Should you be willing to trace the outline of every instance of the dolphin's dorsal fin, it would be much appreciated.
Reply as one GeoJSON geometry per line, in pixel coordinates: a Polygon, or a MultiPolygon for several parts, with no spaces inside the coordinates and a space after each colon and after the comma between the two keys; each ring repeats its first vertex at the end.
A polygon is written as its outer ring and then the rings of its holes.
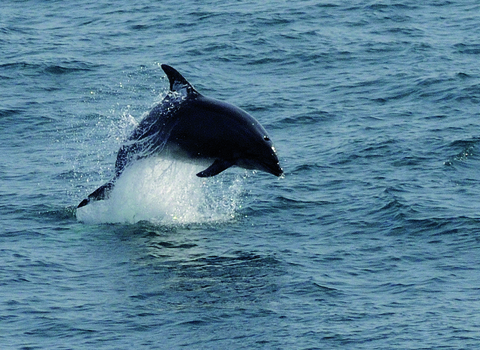
{"type": "Polygon", "coordinates": [[[169,79],[170,87],[170,91],[175,92],[182,93],[182,94],[186,92],[187,95],[193,94],[199,94],[194,88],[177,70],[170,66],[165,64],[160,65],[164,71],[169,79]]]}

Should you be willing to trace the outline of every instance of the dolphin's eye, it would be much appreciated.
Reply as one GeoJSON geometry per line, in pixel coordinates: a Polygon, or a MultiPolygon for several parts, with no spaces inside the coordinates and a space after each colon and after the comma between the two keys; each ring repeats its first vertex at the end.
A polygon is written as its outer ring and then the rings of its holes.
{"type": "Polygon", "coordinates": [[[270,141],[270,138],[269,137],[265,135],[264,137],[263,137],[265,141],[270,141]]]}

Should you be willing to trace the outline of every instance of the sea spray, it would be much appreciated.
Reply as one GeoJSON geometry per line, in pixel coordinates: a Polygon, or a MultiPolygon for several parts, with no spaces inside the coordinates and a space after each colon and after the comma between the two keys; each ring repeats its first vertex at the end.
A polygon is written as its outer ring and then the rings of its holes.
{"type": "Polygon", "coordinates": [[[77,220],[87,223],[135,223],[141,221],[147,221],[157,224],[182,224],[227,221],[235,217],[235,211],[239,206],[241,196],[243,179],[238,176],[223,176],[212,178],[199,178],[195,174],[203,168],[199,165],[172,160],[153,157],[139,161],[128,167],[116,182],[114,189],[107,200],[93,201],[88,205],[77,210],[77,220]]]}

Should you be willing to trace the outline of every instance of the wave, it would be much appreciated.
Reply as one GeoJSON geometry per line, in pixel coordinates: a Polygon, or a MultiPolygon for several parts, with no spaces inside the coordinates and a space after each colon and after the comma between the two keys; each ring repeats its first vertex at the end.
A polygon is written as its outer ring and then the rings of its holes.
{"type": "Polygon", "coordinates": [[[88,71],[92,70],[92,67],[88,64],[81,62],[75,61],[77,62],[69,62],[62,64],[54,64],[48,65],[44,68],[44,72],[55,75],[61,75],[82,71],[88,71]]]}
{"type": "Polygon", "coordinates": [[[36,75],[38,74],[61,75],[85,71],[91,71],[97,68],[98,64],[76,60],[63,60],[58,62],[53,62],[33,63],[22,61],[0,64],[0,72],[22,72],[22,74],[32,74],[36,75]]]}
{"type": "Polygon", "coordinates": [[[460,140],[456,140],[452,142],[448,145],[448,150],[452,149],[456,149],[458,152],[447,159],[444,163],[444,165],[449,166],[453,166],[462,162],[465,162],[475,154],[475,149],[478,143],[480,142],[480,138],[470,138],[472,139],[460,140]]]}
{"type": "Polygon", "coordinates": [[[432,198],[427,194],[426,189],[421,186],[414,186],[401,185],[387,188],[379,198],[384,204],[380,209],[373,209],[369,215],[374,223],[382,223],[377,227],[386,229],[387,233],[393,235],[409,235],[433,237],[433,236],[452,235],[460,236],[465,232],[471,232],[477,228],[480,219],[476,213],[466,208],[462,212],[462,208],[451,208],[449,203],[439,198],[432,198]],[[458,215],[455,215],[455,209],[458,210],[458,215]]]}

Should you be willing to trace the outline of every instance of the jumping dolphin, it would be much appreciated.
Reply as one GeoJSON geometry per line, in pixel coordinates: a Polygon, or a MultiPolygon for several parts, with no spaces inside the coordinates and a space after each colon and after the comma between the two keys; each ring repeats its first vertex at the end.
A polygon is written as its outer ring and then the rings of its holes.
{"type": "Polygon", "coordinates": [[[217,175],[232,166],[236,166],[247,169],[257,169],[278,176],[283,174],[272,142],[266,131],[255,118],[236,106],[200,94],[180,73],[170,66],[163,64],[162,68],[169,79],[170,90],[161,103],[154,107],[146,117],[142,120],[119,150],[117,155],[114,178],[97,189],[79,204],[78,208],[85,206],[91,201],[107,199],[114,186],[115,182],[127,166],[136,160],[152,156],[176,159],[209,165],[206,169],[196,174],[199,177],[209,177],[217,175]]]}

